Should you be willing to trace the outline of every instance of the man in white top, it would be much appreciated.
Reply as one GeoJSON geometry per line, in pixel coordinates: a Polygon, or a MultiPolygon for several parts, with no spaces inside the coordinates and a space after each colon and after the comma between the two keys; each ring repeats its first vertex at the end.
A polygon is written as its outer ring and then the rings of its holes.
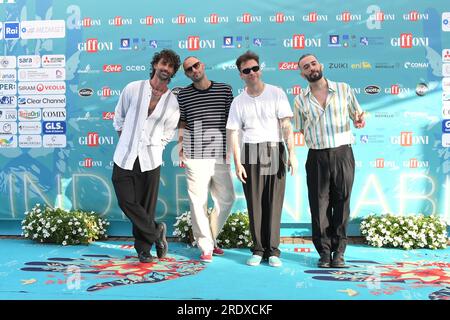
{"type": "Polygon", "coordinates": [[[253,241],[252,256],[246,261],[249,266],[258,266],[262,259],[268,259],[271,266],[278,267],[282,265],[279,248],[281,216],[285,190],[286,168],[286,157],[288,169],[294,175],[297,168],[297,160],[295,155],[293,131],[291,121],[293,114],[287,96],[281,88],[265,83],[260,79],[262,74],[259,64],[259,57],[255,53],[248,51],[237,59],[236,64],[240,74],[246,85],[245,90],[233,100],[230,111],[226,128],[230,131],[230,138],[233,150],[236,174],[238,178],[243,184],[244,193],[246,198],[250,222],[250,229],[253,241]],[[239,129],[243,134],[243,147],[241,152],[238,134],[239,129]],[[283,140],[287,143],[288,153],[287,158],[283,140]]]}
{"type": "Polygon", "coordinates": [[[114,154],[114,165],[112,179],[120,208],[131,221],[133,226],[134,245],[141,263],[151,263],[153,258],[150,252],[153,243],[155,243],[158,258],[162,258],[167,254],[168,246],[166,238],[166,224],[155,222],[155,211],[158,195],[160,176],[160,167],[162,163],[162,152],[167,143],[171,141],[178,124],[180,114],[176,96],[168,88],[168,84],[175,75],[180,65],[180,58],[173,50],[163,50],[154,54],[151,64],[152,70],[149,80],[140,80],[129,83],[123,91],[116,106],[113,125],[120,138],[114,154]]]}

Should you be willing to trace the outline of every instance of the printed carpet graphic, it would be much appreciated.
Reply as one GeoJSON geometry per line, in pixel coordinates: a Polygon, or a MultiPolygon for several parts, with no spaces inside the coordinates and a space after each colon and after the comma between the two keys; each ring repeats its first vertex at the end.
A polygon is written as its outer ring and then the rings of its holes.
{"type": "Polygon", "coordinates": [[[348,245],[346,253],[346,260],[349,267],[344,269],[320,269],[316,267],[318,256],[312,245],[281,244],[283,266],[279,268],[270,267],[266,262],[256,267],[249,267],[245,263],[250,254],[249,249],[225,249],[225,256],[215,256],[212,263],[208,264],[198,261],[199,251],[182,243],[169,243],[169,253],[166,257],[147,264],[139,263],[132,244],[115,241],[95,242],[88,246],[65,246],[40,244],[27,240],[1,239],[0,244],[0,300],[22,300],[49,299],[56,300],[104,300],[115,299],[134,300],[138,299],[155,300],[167,299],[174,300],[220,299],[235,300],[310,300],[450,300],[450,248],[442,250],[409,250],[375,248],[363,245],[348,245]]]}

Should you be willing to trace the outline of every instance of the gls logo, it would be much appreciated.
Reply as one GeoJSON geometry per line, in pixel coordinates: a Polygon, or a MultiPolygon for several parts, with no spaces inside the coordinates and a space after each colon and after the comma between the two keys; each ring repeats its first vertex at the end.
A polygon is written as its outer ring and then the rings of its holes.
{"type": "Polygon", "coordinates": [[[442,132],[445,133],[450,133],[450,119],[447,119],[442,121],[442,132]]]}
{"type": "Polygon", "coordinates": [[[215,40],[200,40],[200,36],[189,36],[187,40],[180,40],[178,44],[179,48],[182,49],[186,49],[190,51],[194,51],[202,49],[212,49],[216,47],[216,45],[215,40]]]}

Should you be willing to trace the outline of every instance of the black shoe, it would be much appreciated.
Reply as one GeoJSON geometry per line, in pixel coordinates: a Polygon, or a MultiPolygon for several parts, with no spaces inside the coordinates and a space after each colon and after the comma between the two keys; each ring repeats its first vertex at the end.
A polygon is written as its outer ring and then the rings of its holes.
{"type": "Polygon", "coordinates": [[[142,251],[144,252],[140,252],[138,256],[140,263],[149,263],[153,262],[153,258],[150,252],[146,252],[142,251]]]}
{"type": "Polygon", "coordinates": [[[160,259],[165,257],[168,251],[168,243],[166,237],[166,230],[167,232],[166,224],[163,222],[157,224],[157,231],[159,231],[159,237],[155,242],[157,257],[160,259]]]}
{"type": "Polygon", "coordinates": [[[334,268],[347,268],[346,264],[345,263],[344,257],[342,253],[335,253],[334,252],[333,257],[331,264],[331,267],[334,268]]]}
{"type": "Polygon", "coordinates": [[[321,253],[320,256],[320,258],[317,265],[320,268],[328,268],[330,267],[331,259],[331,255],[328,253],[321,253]]]}

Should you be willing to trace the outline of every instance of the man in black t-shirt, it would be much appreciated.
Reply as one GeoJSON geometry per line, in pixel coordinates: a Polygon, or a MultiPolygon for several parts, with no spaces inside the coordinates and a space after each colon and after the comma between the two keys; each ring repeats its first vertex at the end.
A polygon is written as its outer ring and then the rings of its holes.
{"type": "Polygon", "coordinates": [[[218,247],[216,239],[227,219],[235,199],[232,177],[227,155],[226,124],[231,103],[233,99],[232,88],[226,84],[208,80],[205,71],[205,65],[197,58],[192,56],[185,59],[183,65],[186,76],[192,80],[192,84],[181,90],[177,96],[180,109],[179,140],[179,152],[180,160],[185,164],[191,212],[192,226],[194,238],[201,251],[200,259],[205,262],[212,262],[212,255],[223,255],[223,251],[218,247]],[[207,210],[208,195],[209,191],[214,202],[214,210],[208,215],[207,210]]]}

